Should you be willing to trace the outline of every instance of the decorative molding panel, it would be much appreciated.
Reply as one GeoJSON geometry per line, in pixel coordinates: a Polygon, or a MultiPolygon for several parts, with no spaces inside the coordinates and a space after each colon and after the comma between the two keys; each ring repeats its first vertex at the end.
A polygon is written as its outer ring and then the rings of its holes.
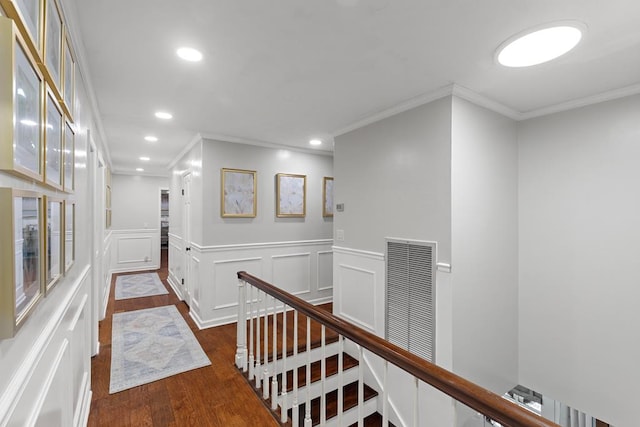
{"type": "Polygon", "coordinates": [[[112,257],[113,260],[110,271],[114,273],[127,272],[156,269],[160,267],[160,231],[157,229],[133,229],[129,230],[112,230],[112,239],[114,243],[115,253],[112,257]]]}
{"type": "Polygon", "coordinates": [[[272,277],[273,283],[290,293],[296,295],[311,293],[311,282],[310,278],[311,270],[311,266],[310,253],[296,253],[294,254],[278,255],[272,256],[272,277]]]}
{"type": "Polygon", "coordinates": [[[214,296],[213,294],[214,310],[232,307],[236,307],[238,303],[238,280],[236,275],[238,271],[246,271],[258,277],[262,277],[262,263],[263,259],[260,257],[253,257],[249,258],[243,258],[215,261],[213,262],[214,282],[214,296]]]}
{"type": "Polygon", "coordinates": [[[333,251],[318,251],[317,254],[318,273],[317,282],[318,286],[317,291],[333,290],[333,276],[332,272],[333,264],[333,251]]]}
{"type": "Polygon", "coordinates": [[[376,307],[376,294],[375,289],[377,281],[376,272],[349,265],[341,264],[337,267],[339,272],[338,280],[340,284],[338,292],[340,296],[337,311],[338,315],[372,332],[375,332],[376,316],[377,314],[373,308],[376,307]]]}

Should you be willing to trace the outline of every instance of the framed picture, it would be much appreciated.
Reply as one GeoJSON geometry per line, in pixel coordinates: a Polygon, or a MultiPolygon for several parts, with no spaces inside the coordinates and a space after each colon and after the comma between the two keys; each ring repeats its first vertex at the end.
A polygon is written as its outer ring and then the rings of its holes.
{"type": "Polygon", "coordinates": [[[43,119],[42,108],[44,80],[34,60],[12,21],[8,19],[1,19],[0,27],[0,103],[5,109],[6,114],[0,115],[0,169],[41,182],[44,176],[42,151],[44,146],[43,133],[43,119]]]}
{"type": "Polygon", "coordinates": [[[323,180],[322,203],[323,209],[322,213],[323,217],[333,217],[334,213],[333,208],[333,184],[334,180],[333,177],[324,177],[323,180]]]}
{"type": "Polygon", "coordinates": [[[276,217],[305,217],[306,213],[306,175],[280,174],[276,174],[276,217]]]}
{"type": "Polygon", "coordinates": [[[74,131],[69,122],[65,122],[64,139],[63,160],[64,172],[63,174],[64,178],[64,182],[63,187],[65,192],[73,192],[75,188],[75,136],[74,131]]]}
{"type": "Polygon", "coordinates": [[[62,68],[62,33],[63,25],[60,11],[56,0],[45,0],[45,23],[44,55],[46,70],[59,90],[62,86],[61,74],[62,68]]]}
{"type": "Polygon", "coordinates": [[[243,218],[251,218],[256,217],[257,207],[257,197],[256,192],[257,184],[256,171],[247,170],[222,168],[221,171],[221,216],[224,218],[228,217],[243,218]]]}
{"type": "Polygon", "coordinates": [[[70,42],[68,37],[63,38],[63,53],[64,51],[63,60],[63,95],[62,104],[68,116],[72,118],[74,110],[75,88],[75,60],[71,50],[70,42]]]}
{"type": "Polygon", "coordinates": [[[0,339],[13,337],[38,302],[44,294],[42,267],[43,263],[43,243],[44,239],[43,226],[43,196],[38,193],[8,188],[0,188],[0,205],[4,207],[0,211],[0,235],[2,239],[1,245],[7,250],[0,252],[0,269],[3,273],[0,277],[0,339]]]}
{"type": "Polygon", "coordinates": [[[41,30],[43,21],[42,6],[41,0],[12,0],[7,2],[5,6],[8,17],[14,18],[19,26],[23,26],[28,37],[30,37],[31,41],[38,52],[40,51],[41,43],[42,39],[41,34],[41,30]]]}
{"type": "Polygon", "coordinates": [[[46,196],[45,199],[45,262],[45,294],[48,293],[62,275],[64,271],[63,264],[64,245],[63,234],[63,216],[64,212],[62,199],[54,198],[46,196]]]}
{"type": "Polygon", "coordinates": [[[65,232],[64,255],[64,266],[65,273],[73,265],[75,258],[75,202],[66,200],[64,204],[64,228],[65,232]]]}
{"type": "Polygon", "coordinates": [[[45,173],[46,183],[57,189],[63,189],[63,130],[63,114],[58,105],[52,93],[48,90],[46,109],[45,144],[45,173]]]}

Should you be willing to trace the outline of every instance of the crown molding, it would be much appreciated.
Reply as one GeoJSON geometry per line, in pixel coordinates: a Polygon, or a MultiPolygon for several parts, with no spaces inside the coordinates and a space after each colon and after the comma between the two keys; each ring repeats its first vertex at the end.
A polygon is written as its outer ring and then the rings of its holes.
{"type": "Polygon", "coordinates": [[[474,104],[492,111],[517,121],[522,120],[523,114],[494,100],[479,94],[465,87],[453,83],[452,88],[452,95],[468,101],[474,104]]]}
{"type": "Polygon", "coordinates": [[[638,94],[640,94],[640,83],[604,92],[594,95],[577,99],[562,103],[530,111],[522,114],[522,120],[526,120],[552,114],[571,110],[621,98],[638,94]]]}
{"type": "Polygon", "coordinates": [[[166,166],[169,171],[194,147],[197,143],[203,139],[202,135],[200,133],[196,133],[192,138],[189,143],[185,146],[171,162],[166,166]]]}
{"type": "Polygon", "coordinates": [[[61,0],[60,5],[62,10],[63,20],[68,24],[64,27],[68,32],[76,62],[77,68],[77,72],[75,81],[76,87],[75,95],[77,99],[78,87],[78,81],[82,79],[84,89],[89,101],[89,106],[93,122],[97,129],[97,133],[100,137],[98,143],[109,166],[113,168],[108,142],[102,121],[91,77],[87,63],[84,46],[81,35],[79,31],[79,23],[77,17],[77,13],[74,2],[67,0],[61,0]],[[77,74],[80,74],[81,79],[77,79],[77,74]]]}
{"type": "Polygon", "coordinates": [[[393,106],[375,113],[371,115],[363,117],[352,123],[338,129],[331,133],[334,137],[339,136],[368,125],[401,113],[442,98],[452,94],[454,85],[448,85],[434,91],[417,96],[401,102],[393,106]]]}
{"type": "MultiPolygon", "coordinates": [[[[203,139],[214,140],[224,142],[228,142],[263,147],[268,148],[285,150],[317,155],[333,156],[333,151],[318,149],[313,149],[270,142],[226,135],[203,133],[201,135],[203,139]]],[[[333,145],[333,140],[326,142],[331,142],[333,145]]]]}

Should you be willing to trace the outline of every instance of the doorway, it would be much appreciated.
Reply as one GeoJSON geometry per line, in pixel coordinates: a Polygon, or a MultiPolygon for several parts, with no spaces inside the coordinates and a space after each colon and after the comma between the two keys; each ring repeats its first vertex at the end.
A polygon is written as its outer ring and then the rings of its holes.
{"type": "Polygon", "coordinates": [[[169,231],[169,189],[161,189],[160,193],[160,264],[161,268],[169,266],[168,265],[169,231]]]}

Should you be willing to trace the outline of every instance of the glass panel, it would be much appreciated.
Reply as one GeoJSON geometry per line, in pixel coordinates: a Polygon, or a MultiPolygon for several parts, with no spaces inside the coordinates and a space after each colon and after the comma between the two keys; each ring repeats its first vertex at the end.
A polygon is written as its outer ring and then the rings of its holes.
{"type": "Polygon", "coordinates": [[[47,102],[46,142],[46,180],[58,185],[61,185],[62,144],[61,137],[62,115],[58,110],[50,97],[48,97],[47,102]]]}
{"type": "Polygon", "coordinates": [[[35,41],[36,46],[40,46],[39,17],[40,19],[40,0],[14,0],[22,16],[24,23],[31,35],[33,40],[35,41]]]}
{"type": "Polygon", "coordinates": [[[68,123],[65,127],[65,136],[64,159],[64,189],[67,191],[74,191],[74,166],[75,168],[74,159],[74,135],[72,130],[68,123]]]}
{"type": "Polygon", "coordinates": [[[60,202],[49,202],[47,209],[47,279],[46,283],[49,284],[61,275],[61,215],[62,211],[60,202]]]}
{"type": "Polygon", "coordinates": [[[31,304],[31,302],[40,294],[40,282],[39,219],[38,198],[28,197],[14,197],[15,228],[16,268],[16,315],[18,319],[31,304]]]}
{"type": "Polygon", "coordinates": [[[62,29],[61,19],[56,6],[54,0],[47,0],[46,25],[46,37],[45,42],[46,50],[45,54],[46,58],[46,65],[51,75],[58,86],[60,86],[61,52],[61,27],[62,29]]]}
{"type": "Polygon", "coordinates": [[[68,45],[65,42],[64,75],[64,101],[71,114],[73,109],[73,100],[74,90],[73,83],[74,69],[75,65],[72,58],[68,45]]]}
{"type": "Polygon", "coordinates": [[[75,204],[67,204],[65,212],[65,269],[69,268],[74,260],[74,230],[75,208],[75,204]]]}
{"type": "Polygon", "coordinates": [[[15,115],[16,119],[14,123],[14,163],[40,175],[40,150],[41,142],[39,129],[41,120],[40,105],[40,79],[30,64],[21,46],[16,43],[16,54],[15,115]]]}

